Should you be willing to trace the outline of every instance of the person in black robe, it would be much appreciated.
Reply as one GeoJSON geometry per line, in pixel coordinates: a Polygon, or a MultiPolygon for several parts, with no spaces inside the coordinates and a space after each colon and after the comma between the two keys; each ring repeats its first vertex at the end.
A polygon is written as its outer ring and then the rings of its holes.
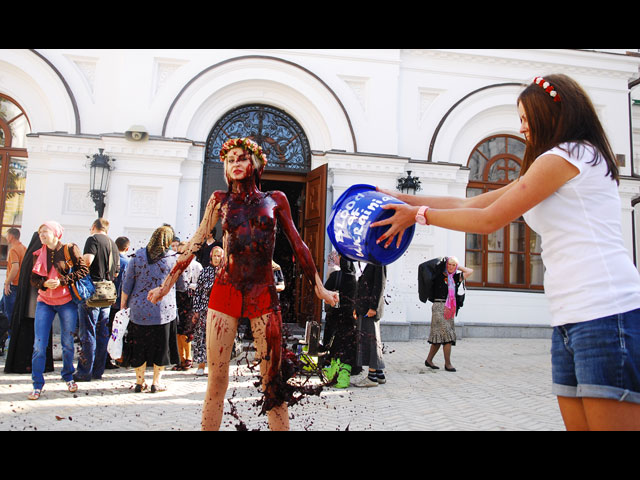
{"type": "MultiPolygon", "coordinates": [[[[11,333],[4,371],[6,373],[31,373],[34,337],[35,306],[37,299],[37,289],[31,285],[30,279],[34,261],[34,254],[43,246],[36,231],[32,237],[20,268],[20,275],[15,305],[11,319],[11,333]]],[[[45,368],[45,372],[50,372],[54,370],[52,350],[52,333],[51,331],[47,350],[45,368]]]]}
{"type": "Polygon", "coordinates": [[[339,269],[330,273],[325,285],[326,289],[339,292],[339,306],[333,307],[325,304],[325,327],[323,339],[323,349],[327,352],[324,357],[324,363],[332,365],[324,372],[330,382],[338,374],[338,388],[346,388],[355,365],[357,344],[356,329],[353,313],[355,307],[356,291],[357,285],[355,267],[352,261],[339,255],[339,269]],[[346,372],[339,373],[346,368],[346,372]]]}

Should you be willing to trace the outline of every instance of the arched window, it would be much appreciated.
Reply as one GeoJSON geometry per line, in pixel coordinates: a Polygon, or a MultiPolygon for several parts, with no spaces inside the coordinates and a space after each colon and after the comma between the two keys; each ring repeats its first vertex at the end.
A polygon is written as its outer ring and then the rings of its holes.
{"type": "Polygon", "coordinates": [[[31,132],[30,123],[26,114],[19,104],[9,97],[0,93],[0,189],[0,217],[1,221],[0,230],[1,237],[0,242],[0,266],[6,267],[6,260],[8,251],[6,237],[6,233],[9,228],[21,228],[24,203],[27,161],[27,151],[25,147],[26,135],[31,132]]]}
{"type": "MultiPolygon", "coordinates": [[[[466,254],[465,265],[474,269],[474,273],[467,280],[468,286],[536,290],[542,290],[543,278],[543,269],[540,253],[540,237],[525,224],[524,219],[520,217],[509,225],[489,235],[466,234],[466,254]]],[[[495,135],[480,142],[473,150],[468,161],[470,172],[467,197],[475,196],[501,187],[517,178],[519,174],[525,147],[524,141],[516,136],[508,135],[495,135]]]]}
{"type": "Polygon", "coordinates": [[[241,106],[225,114],[215,125],[209,135],[206,145],[203,178],[201,214],[203,213],[206,202],[213,191],[226,188],[222,172],[222,164],[219,159],[219,152],[225,141],[231,138],[248,137],[255,141],[262,147],[268,158],[268,162],[265,171],[305,174],[311,170],[311,152],[308,140],[301,127],[294,119],[284,112],[274,107],[258,104],[241,106]]]}

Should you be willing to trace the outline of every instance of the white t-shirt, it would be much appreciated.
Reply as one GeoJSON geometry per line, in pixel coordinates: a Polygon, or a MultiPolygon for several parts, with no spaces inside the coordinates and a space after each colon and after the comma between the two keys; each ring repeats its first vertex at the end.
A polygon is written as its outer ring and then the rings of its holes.
{"type": "MultiPolygon", "coordinates": [[[[621,205],[617,184],[610,176],[606,176],[607,166],[603,157],[598,165],[586,163],[593,160],[595,149],[588,145],[575,151],[575,157],[556,146],[547,152],[564,158],[579,169],[580,173],[566,183],[550,196],[523,215],[526,223],[541,236],[541,257],[546,270],[544,276],[545,293],[549,301],[553,326],[587,321],[640,308],[640,276],[623,241],[621,226],[621,205]]],[[[561,147],[572,147],[576,144],[566,144],[561,147]]]]}

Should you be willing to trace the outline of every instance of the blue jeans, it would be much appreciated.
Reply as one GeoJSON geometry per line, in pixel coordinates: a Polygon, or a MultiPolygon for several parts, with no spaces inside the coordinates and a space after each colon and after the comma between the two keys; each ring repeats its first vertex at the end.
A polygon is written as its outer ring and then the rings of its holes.
{"type": "Polygon", "coordinates": [[[41,301],[37,302],[34,324],[34,342],[32,358],[32,380],[34,389],[42,389],[45,383],[43,375],[46,361],[46,351],[54,318],[57,313],[60,320],[63,367],[61,373],[63,380],[68,381],[73,380],[74,366],[73,368],[74,345],[73,335],[77,325],[77,306],[71,301],[62,305],[49,305],[41,301]]]}
{"type": "Polygon", "coordinates": [[[588,321],[555,327],[552,336],[552,390],[556,395],[570,397],[590,397],[612,399],[634,403],[640,403],[640,309],[588,321]]]}
{"type": "Polygon", "coordinates": [[[8,318],[9,322],[11,322],[11,317],[14,307],[17,295],[17,291],[18,287],[14,285],[10,285],[10,295],[4,294],[2,298],[2,309],[5,313],[8,318]]]}
{"type": "Polygon", "coordinates": [[[88,307],[85,302],[77,305],[79,328],[79,337],[81,346],[75,378],[78,381],[89,381],[92,379],[100,379],[104,373],[107,356],[107,347],[110,335],[109,330],[109,319],[110,307],[88,307]]]}

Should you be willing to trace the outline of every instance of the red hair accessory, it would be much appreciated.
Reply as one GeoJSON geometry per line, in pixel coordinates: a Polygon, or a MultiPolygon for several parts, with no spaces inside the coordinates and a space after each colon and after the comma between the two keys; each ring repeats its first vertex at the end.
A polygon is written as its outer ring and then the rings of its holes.
{"type": "Polygon", "coordinates": [[[553,86],[542,77],[535,77],[533,82],[538,85],[542,88],[553,98],[554,102],[560,102],[560,97],[558,93],[553,86]]]}

